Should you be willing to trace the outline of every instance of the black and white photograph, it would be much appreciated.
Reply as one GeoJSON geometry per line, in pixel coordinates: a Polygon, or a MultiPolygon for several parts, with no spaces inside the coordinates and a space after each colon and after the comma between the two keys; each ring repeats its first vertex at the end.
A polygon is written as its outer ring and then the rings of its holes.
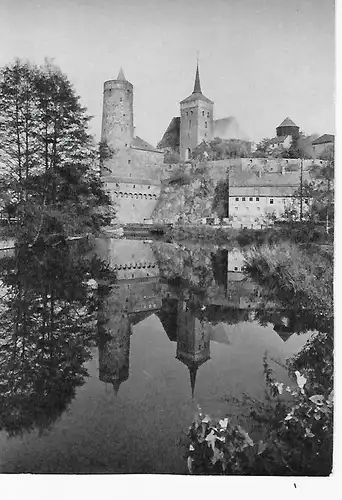
{"type": "MultiPolygon", "coordinates": [[[[0,0],[0,477],[19,475],[102,475],[133,477],[146,475],[187,476],[189,489],[198,476],[288,477],[294,492],[300,479],[334,476],[334,303],[335,178],[335,2],[329,0],[0,0]]],[[[218,488],[210,496],[223,495],[218,488]]]]}

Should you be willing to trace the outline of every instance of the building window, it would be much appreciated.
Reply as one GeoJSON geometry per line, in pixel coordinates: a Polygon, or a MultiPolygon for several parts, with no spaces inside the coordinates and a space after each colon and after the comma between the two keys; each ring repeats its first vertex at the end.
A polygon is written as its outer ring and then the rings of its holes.
{"type": "Polygon", "coordinates": [[[193,115],[193,111],[191,109],[191,115],[193,115]]]}
{"type": "Polygon", "coordinates": [[[123,116],[125,117],[126,115],[124,112],[123,116]]]}
{"type": "Polygon", "coordinates": [[[272,199],[270,199],[270,204],[273,204],[274,202],[274,200],[272,199]]]}
{"type": "Polygon", "coordinates": [[[253,197],[251,197],[250,196],[249,201],[253,201],[253,197]]]}
{"type": "Polygon", "coordinates": [[[207,124],[208,125],[206,121],[205,123],[205,128],[207,128],[207,124]]]}
{"type": "Polygon", "coordinates": [[[259,201],[259,197],[256,197],[256,201],[259,201]]]}
{"type": "Polygon", "coordinates": [[[237,271],[238,269],[239,268],[235,266],[234,269],[234,271],[237,271]]]}
{"type": "Polygon", "coordinates": [[[186,116],[188,116],[188,112],[186,112],[186,116]]]}
{"type": "Polygon", "coordinates": [[[202,116],[206,115],[205,114],[203,110],[202,112],[202,116]]]}
{"type": "Polygon", "coordinates": [[[130,172],[129,177],[131,177],[131,173],[130,172]]]}
{"type": "Polygon", "coordinates": [[[128,161],[128,164],[132,163],[131,162],[130,158],[128,161]]]}
{"type": "Polygon", "coordinates": [[[233,207],[236,209],[234,210],[238,210],[238,207],[237,206],[233,207]]]}
{"type": "Polygon", "coordinates": [[[242,201],[246,201],[246,198],[244,197],[242,197],[242,201]]]}
{"type": "Polygon", "coordinates": [[[191,126],[191,120],[189,120],[189,129],[191,126]]]}
{"type": "Polygon", "coordinates": [[[260,206],[259,207],[258,205],[257,210],[260,211],[260,206]]]}
{"type": "Polygon", "coordinates": [[[120,102],[122,102],[122,98],[120,98],[120,102]]]}
{"type": "Polygon", "coordinates": [[[239,201],[239,198],[237,197],[236,196],[235,201],[239,201]]]}
{"type": "Polygon", "coordinates": [[[210,113],[208,111],[207,116],[208,119],[210,117],[210,113]]]}
{"type": "Polygon", "coordinates": [[[133,188],[135,188],[135,185],[133,185],[133,188]]]}
{"type": "Polygon", "coordinates": [[[305,204],[309,204],[309,200],[307,199],[305,199],[305,204]]]}
{"type": "Polygon", "coordinates": [[[150,186],[148,186],[148,189],[150,189],[150,186]]]}

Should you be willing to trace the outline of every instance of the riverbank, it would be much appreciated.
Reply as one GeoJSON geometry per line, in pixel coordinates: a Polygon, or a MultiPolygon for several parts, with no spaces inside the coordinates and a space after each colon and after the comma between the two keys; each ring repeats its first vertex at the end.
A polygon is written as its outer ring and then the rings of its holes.
{"type": "Polygon", "coordinates": [[[301,476],[328,476],[332,470],[333,418],[334,393],[333,388],[334,357],[333,322],[333,256],[330,246],[323,246],[317,251],[318,245],[299,245],[289,241],[271,245],[252,246],[245,251],[245,271],[260,285],[264,301],[271,298],[290,308],[303,325],[299,333],[313,332],[312,336],[297,355],[288,359],[285,365],[291,382],[288,386],[283,380],[276,380],[271,364],[273,360],[265,355],[263,363],[267,398],[263,401],[254,400],[247,395],[247,400],[241,400],[241,405],[248,404],[248,423],[253,432],[249,434],[241,421],[236,425],[223,414],[221,420],[212,420],[200,411],[189,431],[187,458],[189,472],[193,474],[219,474],[301,476]]]}
{"type": "Polygon", "coordinates": [[[310,244],[325,245],[332,248],[333,242],[333,234],[326,235],[324,231],[321,227],[313,226],[307,223],[290,223],[288,224],[277,224],[260,229],[242,228],[236,228],[225,225],[191,224],[180,224],[158,225],[159,231],[167,241],[191,241],[196,242],[211,241],[221,245],[232,243],[242,246],[272,244],[288,241],[300,244],[310,244]]]}

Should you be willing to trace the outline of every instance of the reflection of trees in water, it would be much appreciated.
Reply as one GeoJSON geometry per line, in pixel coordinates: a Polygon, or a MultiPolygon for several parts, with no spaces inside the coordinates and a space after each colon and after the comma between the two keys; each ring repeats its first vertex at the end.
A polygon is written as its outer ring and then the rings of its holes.
{"type": "Polygon", "coordinates": [[[95,293],[90,291],[87,282],[90,278],[104,277],[105,269],[100,261],[86,258],[86,249],[79,246],[72,248],[60,244],[54,248],[19,249],[14,258],[8,258],[0,260],[0,271],[6,290],[0,312],[0,429],[6,429],[11,436],[37,427],[41,430],[50,426],[66,408],[75,395],[76,388],[84,383],[87,372],[83,365],[90,356],[90,349],[94,343],[95,335],[95,313],[97,306],[97,298],[95,293]]]}

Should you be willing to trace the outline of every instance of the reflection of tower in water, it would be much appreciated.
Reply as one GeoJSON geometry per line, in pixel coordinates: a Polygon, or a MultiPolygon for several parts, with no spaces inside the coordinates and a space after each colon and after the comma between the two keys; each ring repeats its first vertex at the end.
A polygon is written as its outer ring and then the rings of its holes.
{"type": "Polygon", "coordinates": [[[196,318],[188,303],[184,301],[180,301],[178,304],[178,312],[177,317],[178,325],[177,348],[176,358],[185,364],[189,368],[192,396],[194,396],[197,370],[204,363],[210,359],[210,342],[208,332],[206,329],[205,324],[196,318]]]}
{"type": "Polygon", "coordinates": [[[99,379],[103,382],[112,384],[116,394],[118,393],[121,383],[128,379],[129,375],[130,336],[131,332],[130,322],[127,314],[120,312],[105,319],[105,323],[99,325],[99,379]]]}
{"type": "Polygon", "coordinates": [[[125,240],[103,239],[97,242],[98,254],[106,259],[110,266],[116,270],[117,282],[111,289],[108,296],[101,301],[98,327],[100,335],[99,350],[99,377],[102,382],[112,383],[116,394],[122,382],[128,379],[129,373],[130,337],[132,333],[132,327],[150,315],[161,306],[160,287],[158,275],[158,269],[151,246],[139,240],[125,240]]]}

